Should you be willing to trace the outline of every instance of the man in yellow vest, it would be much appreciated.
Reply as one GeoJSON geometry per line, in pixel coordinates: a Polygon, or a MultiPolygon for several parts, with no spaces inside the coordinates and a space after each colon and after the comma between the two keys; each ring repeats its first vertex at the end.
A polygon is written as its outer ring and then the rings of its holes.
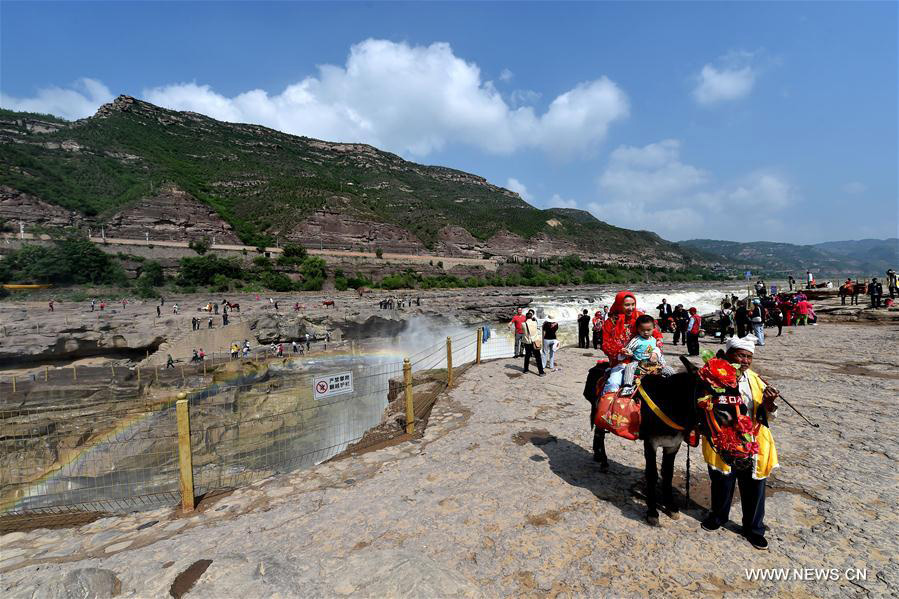
{"type": "Polygon", "coordinates": [[[735,485],[739,484],[743,516],[742,520],[743,534],[755,548],[763,550],[768,548],[763,521],[764,515],[766,478],[777,465],[777,452],[767,423],[776,416],[778,392],[772,387],[767,386],[751,368],[756,339],[751,335],[742,338],[732,337],[727,342],[725,360],[738,367],[738,386],[743,403],[753,424],[759,426],[757,435],[758,453],[751,458],[751,466],[744,470],[733,471],[704,435],[702,441],[703,456],[707,464],[711,481],[711,510],[701,525],[706,531],[714,531],[728,521],[735,485]]]}

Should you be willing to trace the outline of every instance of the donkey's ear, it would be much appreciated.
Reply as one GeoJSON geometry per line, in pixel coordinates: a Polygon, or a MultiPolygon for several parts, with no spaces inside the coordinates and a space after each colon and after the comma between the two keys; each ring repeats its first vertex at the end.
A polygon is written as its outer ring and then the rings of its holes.
{"type": "Polygon", "coordinates": [[[698,367],[691,362],[686,356],[682,355],[681,354],[680,359],[684,365],[687,373],[695,373],[698,371],[698,367]]]}

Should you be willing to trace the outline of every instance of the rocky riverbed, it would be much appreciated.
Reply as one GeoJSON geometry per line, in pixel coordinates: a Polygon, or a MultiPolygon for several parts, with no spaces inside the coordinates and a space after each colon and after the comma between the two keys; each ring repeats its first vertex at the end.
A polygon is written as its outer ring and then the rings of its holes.
{"type": "MultiPolygon", "coordinates": [[[[487,597],[600,596],[709,596],[886,597],[899,588],[899,518],[895,512],[899,450],[894,437],[899,362],[885,349],[899,343],[897,324],[823,323],[817,326],[789,328],[757,351],[755,368],[821,428],[812,429],[784,405],[772,428],[782,463],[769,479],[766,518],[771,550],[759,553],[737,534],[734,522],[711,534],[698,527],[708,500],[708,479],[697,451],[692,452],[692,501],[679,519],[664,518],[657,529],[643,523],[642,449],[636,444],[615,438],[609,441],[611,471],[602,475],[591,460],[587,405],[581,394],[585,373],[595,359],[593,352],[566,348],[558,356],[561,370],[543,378],[522,374],[519,361],[497,360],[468,370],[456,387],[438,399],[424,438],[266,480],[201,505],[197,513],[182,515],[167,509],[99,520],[76,528],[19,532],[0,536],[0,591],[7,597],[121,596],[126,597],[205,596],[226,597],[325,596],[487,597]],[[839,580],[749,581],[744,569],[751,568],[835,568],[839,580]],[[865,577],[849,580],[842,573],[858,569],[865,577]]],[[[686,452],[682,450],[676,464],[675,484],[683,490],[686,452]]],[[[667,347],[672,358],[683,349],[667,347]]],[[[738,500],[731,515],[739,521],[738,500]]]]}

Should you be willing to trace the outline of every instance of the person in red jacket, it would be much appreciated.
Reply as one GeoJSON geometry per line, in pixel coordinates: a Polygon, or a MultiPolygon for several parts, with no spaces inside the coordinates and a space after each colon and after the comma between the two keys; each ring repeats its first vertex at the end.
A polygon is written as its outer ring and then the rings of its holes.
{"type": "MultiPolygon", "coordinates": [[[[636,332],[635,325],[637,318],[644,313],[636,309],[637,305],[635,295],[629,291],[621,291],[616,296],[612,307],[602,327],[602,342],[601,349],[609,358],[610,366],[618,365],[620,353],[636,332]]],[[[653,335],[658,341],[658,346],[662,345],[662,334],[657,328],[653,330],[653,335]]]]}
{"type": "Polygon", "coordinates": [[[691,307],[689,310],[689,318],[687,332],[687,342],[688,354],[691,356],[696,356],[700,355],[699,342],[699,335],[701,328],[701,317],[695,307],[691,307]]]}

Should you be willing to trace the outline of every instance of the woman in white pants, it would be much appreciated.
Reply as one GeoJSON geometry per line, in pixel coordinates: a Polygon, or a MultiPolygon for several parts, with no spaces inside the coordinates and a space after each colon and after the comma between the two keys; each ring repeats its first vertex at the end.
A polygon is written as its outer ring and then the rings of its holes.
{"type": "Polygon", "coordinates": [[[541,360],[544,368],[549,367],[552,371],[556,371],[555,364],[555,355],[559,342],[557,338],[558,323],[556,323],[553,315],[548,314],[542,326],[543,346],[541,354],[541,360]]]}

